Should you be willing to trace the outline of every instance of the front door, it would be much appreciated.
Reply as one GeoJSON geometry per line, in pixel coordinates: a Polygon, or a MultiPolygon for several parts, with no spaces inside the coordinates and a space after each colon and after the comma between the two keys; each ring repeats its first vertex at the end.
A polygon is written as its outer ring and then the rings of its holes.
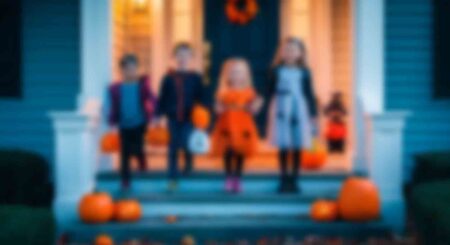
{"type": "MultiPolygon", "coordinates": [[[[258,13],[254,19],[247,24],[243,25],[235,24],[229,21],[225,13],[225,7],[227,0],[204,0],[204,20],[206,40],[211,46],[210,60],[211,64],[209,75],[211,84],[209,93],[211,102],[213,102],[215,91],[217,87],[220,70],[222,64],[227,58],[237,56],[242,57],[248,60],[251,66],[254,86],[260,94],[264,94],[267,82],[267,75],[279,38],[279,9],[280,1],[270,0],[257,0],[259,7],[258,13]]],[[[265,113],[261,113],[256,120],[261,133],[264,132],[266,118],[265,113]]],[[[245,1],[241,1],[243,6],[245,1]]]]}

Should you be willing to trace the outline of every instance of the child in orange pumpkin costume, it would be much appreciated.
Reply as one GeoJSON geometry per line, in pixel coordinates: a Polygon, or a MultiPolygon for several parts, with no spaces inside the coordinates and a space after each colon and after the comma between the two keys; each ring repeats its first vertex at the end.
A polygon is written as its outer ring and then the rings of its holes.
{"type": "Polygon", "coordinates": [[[213,152],[223,156],[226,174],[225,188],[227,192],[240,192],[241,188],[240,179],[245,158],[251,155],[256,151],[259,140],[257,128],[253,119],[253,115],[259,112],[263,102],[261,98],[257,95],[252,86],[250,70],[248,63],[244,59],[234,58],[226,61],[222,69],[219,88],[217,92],[215,110],[218,115],[217,121],[212,134],[213,152]]]}

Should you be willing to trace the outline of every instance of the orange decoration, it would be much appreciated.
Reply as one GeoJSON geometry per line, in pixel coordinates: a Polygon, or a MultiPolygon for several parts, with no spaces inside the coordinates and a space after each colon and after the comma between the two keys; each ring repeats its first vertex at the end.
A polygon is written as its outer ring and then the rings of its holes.
{"type": "Polygon", "coordinates": [[[371,220],[376,219],[380,216],[380,199],[378,190],[374,183],[369,180],[365,178],[351,177],[344,182],[342,188],[340,192],[338,201],[339,211],[342,218],[346,220],[353,221],[367,221],[371,220]]]}
{"type": "Polygon", "coordinates": [[[210,123],[210,114],[208,110],[204,107],[198,105],[194,107],[192,114],[192,121],[195,128],[200,129],[207,129],[210,123]]]}
{"type": "Polygon", "coordinates": [[[166,223],[171,224],[172,224],[178,221],[178,220],[177,216],[173,215],[167,215],[165,219],[166,223]]]}
{"type": "Polygon", "coordinates": [[[109,132],[102,136],[100,144],[101,146],[101,151],[104,153],[114,153],[119,151],[120,149],[120,138],[117,132],[109,132]]]}
{"type": "Polygon", "coordinates": [[[106,193],[91,193],[83,196],[79,204],[78,210],[80,218],[83,222],[92,224],[103,223],[110,221],[113,216],[114,208],[114,204],[112,199],[110,195],[106,193]]]}
{"type": "Polygon", "coordinates": [[[97,236],[94,243],[96,245],[114,245],[114,243],[113,239],[109,236],[105,234],[103,234],[98,236],[97,236]]]}
{"type": "Polygon", "coordinates": [[[311,211],[310,215],[313,220],[321,222],[330,222],[336,220],[338,216],[338,207],[337,203],[333,201],[319,200],[312,204],[311,211]]]}
{"type": "Polygon", "coordinates": [[[145,136],[145,139],[148,144],[156,146],[164,146],[168,144],[170,140],[170,134],[167,128],[161,127],[155,127],[148,129],[148,130],[145,136]]]}
{"type": "Polygon", "coordinates": [[[244,25],[248,23],[255,18],[258,13],[259,9],[259,8],[258,4],[256,0],[228,0],[226,4],[225,11],[227,17],[230,22],[237,24],[244,25]],[[240,1],[243,1],[245,6],[241,9],[239,6],[240,1]]]}
{"type": "Polygon", "coordinates": [[[313,146],[311,150],[306,150],[302,151],[302,168],[308,170],[317,170],[321,168],[326,164],[327,154],[327,153],[324,147],[319,144],[317,139],[316,138],[313,142],[313,146]]]}
{"type": "Polygon", "coordinates": [[[240,153],[249,156],[253,154],[257,151],[259,140],[258,132],[251,113],[246,109],[256,96],[256,94],[253,89],[245,89],[243,90],[229,90],[221,94],[218,99],[224,107],[225,111],[219,115],[212,134],[212,148],[214,154],[223,155],[226,150],[231,149],[238,153],[240,153]]]}
{"type": "Polygon", "coordinates": [[[327,128],[326,138],[330,140],[340,140],[345,139],[347,132],[347,131],[346,127],[344,123],[341,123],[329,122],[327,128]]]}
{"type": "Polygon", "coordinates": [[[134,222],[139,220],[142,216],[142,212],[141,207],[138,201],[134,200],[121,200],[123,201],[119,201],[115,204],[114,215],[115,220],[119,221],[120,222],[134,222]]]}

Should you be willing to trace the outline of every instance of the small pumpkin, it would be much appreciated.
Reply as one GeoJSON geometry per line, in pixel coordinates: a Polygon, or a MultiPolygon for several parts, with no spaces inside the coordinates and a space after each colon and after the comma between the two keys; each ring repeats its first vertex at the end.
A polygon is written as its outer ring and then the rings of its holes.
{"type": "Polygon", "coordinates": [[[114,241],[113,240],[110,236],[105,234],[100,234],[102,235],[97,236],[94,243],[96,245],[114,245],[114,241]]]}
{"type": "Polygon", "coordinates": [[[167,145],[170,141],[170,134],[167,128],[158,126],[159,127],[154,127],[147,130],[145,137],[146,142],[151,145],[156,146],[163,146],[167,145]]]}
{"type": "Polygon", "coordinates": [[[338,216],[338,206],[336,202],[332,201],[323,200],[319,200],[315,202],[314,202],[311,207],[310,215],[313,220],[321,222],[330,222],[336,220],[338,216]]]}
{"type": "Polygon", "coordinates": [[[171,224],[176,223],[178,221],[178,217],[175,215],[169,215],[165,217],[165,219],[166,223],[171,224]]]}
{"type": "Polygon", "coordinates": [[[120,138],[117,132],[108,132],[102,136],[100,144],[101,151],[108,154],[111,153],[115,153],[119,151],[120,149],[120,138]]]}
{"type": "Polygon", "coordinates": [[[327,153],[324,147],[320,145],[318,140],[316,139],[314,140],[313,141],[313,145],[312,149],[302,151],[302,168],[308,170],[317,170],[323,167],[326,163],[327,157],[327,153]]]}
{"type": "Polygon", "coordinates": [[[339,212],[341,217],[346,220],[353,221],[367,221],[371,220],[376,219],[380,216],[380,199],[378,189],[374,183],[368,179],[359,177],[351,177],[344,182],[339,195],[338,202],[339,212]]]}
{"type": "Polygon", "coordinates": [[[142,211],[141,206],[139,202],[135,200],[120,200],[122,201],[118,201],[115,205],[114,214],[115,221],[116,220],[120,222],[134,222],[139,220],[142,216],[142,211]]]}
{"type": "Polygon", "coordinates": [[[104,223],[110,221],[113,216],[114,208],[114,204],[112,199],[110,195],[106,193],[91,193],[82,197],[78,207],[78,210],[80,218],[83,222],[93,224],[104,223]]]}
{"type": "Polygon", "coordinates": [[[208,110],[204,107],[198,105],[194,107],[192,114],[192,122],[195,128],[200,129],[205,129],[209,127],[210,121],[210,114],[208,110]]]}

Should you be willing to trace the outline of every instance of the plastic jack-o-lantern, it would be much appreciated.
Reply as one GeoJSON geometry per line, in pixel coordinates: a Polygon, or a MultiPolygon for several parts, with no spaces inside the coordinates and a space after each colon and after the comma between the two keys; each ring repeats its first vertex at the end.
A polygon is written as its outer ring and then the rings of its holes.
{"type": "Polygon", "coordinates": [[[120,222],[133,222],[137,221],[142,217],[142,213],[141,206],[138,201],[134,200],[120,200],[122,201],[118,201],[115,205],[114,216],[115,220],[119,221],[120,222]]]}
{"type": "Polygon", "coordinates": [[[210,121],[210,114],[208,110],[204,107],[202,106],[196,105],[193,110],[192,115],[192,122],[195,128],[200,129],[205,129],[209,127],[210,121]]]}
{"type": "Polygon", "coordinates": [[[104,134],[102,138],[101,137],[100,147],[102,152],[105,153],[114,153],[119,151],[120,149],[120,140],[119,136],[117,132],[109,132],[105,134],[104,134]]]}
{"type": "Polygon", "coordinates": [[[97,236],[94,243],[96,245],[114,245],[114,243],[113,239],[109,236],[105,234],[100,234],[102,235],[97,236]]]}
{"type": "Polygon", "coordinates": [[[315,139],[313,141],[313,145],[312,149],[302,151],[302,168],[308,170],[317,170],[323,167],[326,163],[327,158],[327,154],[326,149],[322,146],[320,145],[319,140],[315,139]]]}
{"type": "Polygon", "coordinates": [[[316,221],[323,222],[330,222],[336,220],[338,217],[338,206],[336,202],[332,201],[323,200],[319,200],[315,202],[312,205],[310,213],[312,219],[316,221]]]}
{"type": "Polygon", "coordinates": [[[103,223],[110,221],[112,219],[114,210],[114,204],[112,199],[110,195],[106,193],[91,193],[83,196],[79,204],[78,210],[80,218],[83,222],[92,224],[103,223]]]}
{"type": "Polygon", "coordinates": [[[380,199],[378,190],[374,183],[369,180],[369,179],[357,177],[351,177],[344,182],[341,190],[339,196],[338,203],[340,216],[345,220],[352,221],[367,221],[379,218],[380,212],[380,199]]]}
{"type": "Polygon", "coordinates": [[[162,127],[155,127],[148,129],[148,130],[145,136],[145,139],[148,144],[155,146],[164,146],[168,144],[170,140],[170,134],[168,130],[166,128],[162,127]]]}

